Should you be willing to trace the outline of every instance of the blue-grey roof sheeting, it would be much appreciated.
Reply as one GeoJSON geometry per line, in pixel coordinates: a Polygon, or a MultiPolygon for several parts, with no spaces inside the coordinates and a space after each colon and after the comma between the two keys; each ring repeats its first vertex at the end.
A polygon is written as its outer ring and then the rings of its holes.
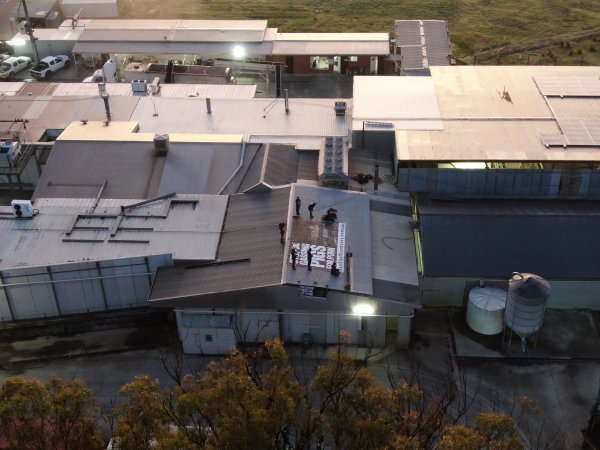
{"type": "Polygon", "coordinates": [[[449,57],[452,54],[447,22],[442,20],[397,20],[395,23],[396,41],[397,53],[401,53],[402,69],[426,69],[431,66],[450,65],[449,57]]]}
{"type": "Polygon", "coordinates": [[[219,264],[196,267],[165,269],[158,272],[149,300],[155,300],[201,296],[218,292],[228,292],[281,284],[282,263],[285,247],[280,242],[278,223],[287,221],[290,192],[290,188],[286,187],[262,193],[238,194],[229,196],[228,208],[217,255],[219,264]]]}
{"type": "Polygon", "coordinates": [[[424,66],[424,60],[422,47],[420,46],[403,46],[399,47],[399,51],[401,58],[401,67],[404,69],[422,69],[424,66]]]}
{"type": "Polygon", "coordinates": [[[56,141],[52,151],[35,190],[33,198],[95,198],[105,180],[107,181],[101,197],[118,199],[129,198],[146,198],[155,197],[165,158],[155,158],[152,142],[98,142],[56,141]]]}
{"type": "Polygon", "coordinates": [[[596,202],[564,201],[491,201],[439,202],[419,205],[424,277],[507,277],[514,271],[535,273],[550,279],[598,279],[600,275],[598,256],[600,252],[600,240],[598,233],[600,226],[600,205],[596,202]]]}

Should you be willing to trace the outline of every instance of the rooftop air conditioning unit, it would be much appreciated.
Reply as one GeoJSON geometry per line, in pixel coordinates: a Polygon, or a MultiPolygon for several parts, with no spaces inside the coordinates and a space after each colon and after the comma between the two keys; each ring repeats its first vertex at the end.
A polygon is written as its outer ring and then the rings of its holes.
{"type": "Polygon", "coordinates": [[[153,141],[154,143],[155,156],[159,157],[163,157],[167,154],[169,147],[169,134],[155,134],[153,141]]]}
{"type": "Polygon", "coordinates": [[[346,112],[347,106],[346,102],[342,101],[336,101],[334,106],[335,112],[337,116],[344,116],[346,112]]]}
{"type": "Polygon", "coordinates": [[[33,218],[33,207],[31,201],[27,200],[12,200],[11,205],[13,216],[17,218],[33,218]]]}
{"type": "Polygon", "coordinates": [[[150,91],[152,94],[156,94],[159,93],[160,89],[160,77],[155,77],[152,82],[149,86],[150,87],[150,91]]]}

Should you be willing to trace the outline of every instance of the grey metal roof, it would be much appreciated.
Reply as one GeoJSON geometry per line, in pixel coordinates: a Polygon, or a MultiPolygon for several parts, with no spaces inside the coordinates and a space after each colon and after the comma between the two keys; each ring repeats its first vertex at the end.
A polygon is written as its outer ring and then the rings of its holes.
{"type": "Polygon", "coordinates": [[[514,271],[535,273],[550,279],[599,279],[600,267],[597,262],[600,251],[598,232],[600,225],[600,205],[596,202],[570,201],[493,201],[440,202],[420,203],[419,207],[424,275],[431,277],[507,277],[514,271]]]}
{"type": "Polygon", "coordinates": [[[154,300],[200,296],[217,292],[228,292],[281,284],[282,262],[285,246],[280,243],[278,224],[287,220],[291,189],[287,187],[266,192],[246,194],[237,194],[229,196],[229,203],[217,256],[219,264],[204,266],[167,268],[158,272],[149,300],[154,300]]]}
{"type": "MultiPolygon", "coordinates": [[[[219,194],[230,178],[235,173],[238,166],[242,149],[240,144],[176,144],[172,143],[165,159],[165,163],[158,191],[159,195],[171,192],[188,193],[219,194]]],[[[246,151],[251,151],[251,147],[256,144],[246,145],[246,151]]]]}
{"type": "MultiPolygon", "coordinates": [[[[100,199],[97,207],[93,210],[95,198],[79,199],[38,199],[33,206],[40,212],[31,219],[18,220],[7,218],[0,219],[0,229],[4,245],[0,246],[0,269],[46,265],[92,260],[102,260],[159,254],[172,254],[174,259],[191,260],[211,260],[215,258],[227,202],[227,196],[179,195],[175,198],[158,201],[136,208],[128,209],[118,223],[121,206],[137,203],[136,199],[100,199]],[[88,215],[76,221],[77,215],[88,215]],[[91,212],[102,216],[90,217],[91,212]],[[187,202],[178,204],[177,200],[187,202]]],[[[0,207],[0,212],[10,213],[10,207],[0,207]]]]}
{"type": "Polygon", "coordinates": [[[373,295],[373,281],[371,243],[365,236],[370,236],[371,228],[368,196],[363,193],[337,189],[322,188],[315,186],[295,184],[291,197],[286,240],[286,259],[284,263],[283,283],[291,284],[320,286],[343,291],[348,283],[347,275],[350,274],[350,292],[365,295],[373,295]],[[306,265],[300,262],[309,244],[314,251],[313,270],[308,271],[306,265]],[[337,223],[331,224],[322,221],[322,217],[330,207],[336,209],[338,218],[337,223]],[[297,270],[292,269],[289,251],[293,245],[299,249],[297,270]],[[329,268],[332,260],[327,262],[326,257],[334,258],[338,262],[337,266],[342,272],[339,277],[332,277],[329,268]],[[300,217],[294,217],[296,196],[301,197],[300,217]],[[318,203],[314,209],[314,219],[310,220],[307,205],[312,202],[318,203]],[[344,257],[347,252],[353,253],[349,266],[344,257]]]}
{"type": "Polygon", "coordinates": [[[148,198],[157,195],[160,180],[165,159],[155,157],[152,142],[83,142],[58,140],[55,144],[35,190],[33,198],[95,198],[106,179],[107,183],[101,198],[121,199],[126,198],[148,198]]]}
{"type": "Polygon", "coordinates": [[[442,20],[395,20],[395,27],[397,53],[401,53],[401,65],[403,69],[426,69],[431,66],[450,65],[449,57],[452,53],[451,48],[447,22],[442,20]]]}
{"type": "Polygon", "coordinates": [[[289,184],[296,181],[298,164],[298,157],[295,149],[293,146],[277,144],[266,144],[261,147],[254,157],[241,183],[238,188],[238,192],[243,192],[270,189],[271,187],[289,184]]]}

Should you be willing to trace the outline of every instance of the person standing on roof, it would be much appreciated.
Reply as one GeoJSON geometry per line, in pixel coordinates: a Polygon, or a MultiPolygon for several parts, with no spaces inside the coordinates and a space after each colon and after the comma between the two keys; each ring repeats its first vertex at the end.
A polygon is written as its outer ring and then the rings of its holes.
{"type": "Polygon", "coordinates": [[[290,251],[292,262],[292,269],[295,270],[296,268],[297,251],[296,250],[293,246],[290,251]]]}
{"type": "Polygon", "coordinates": [[[312,270],[311,266],[312,262],[312,249],[309,247],[307,251],[307,256],[308,270],[310,271],[312,270]]]}
{"type": "Polygon", "coordinates": [[[314,207],[319,203],[315,202],[313,202],[308,205],[308,209],[310,216],[311,220],[313,217],[313,213],[314,207]]]}
{"type": "Polygon", "coordinates": [[[299,196],[298,195],[295,200],[296,214],[297,217],[298,215],[299,217],[300,213],[301,200],[299,196]]]}

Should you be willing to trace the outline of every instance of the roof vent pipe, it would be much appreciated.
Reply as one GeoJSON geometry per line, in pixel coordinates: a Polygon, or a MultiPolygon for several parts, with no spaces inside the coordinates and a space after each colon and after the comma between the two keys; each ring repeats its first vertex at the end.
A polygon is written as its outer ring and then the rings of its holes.
{"type": "Polygon", "coordinates": [[[210,114],[212,113],[211,103],[211,99],[210,98],[206,98],[206,103],[207,113],[210,114]]]}
{"type": "Polygon", "coordinates": [[[284,89],[285,108],[285,112],[286,114],[289,113],[289,104],[288,89],[284,89]]]}
{"type": "Polygon", "coordinates": [[[109,104],[109,95],[107,91],[101,93],[101,98],[103,99],[106,113],[106,125],[111,122],[111,116],[109,104]]]}

